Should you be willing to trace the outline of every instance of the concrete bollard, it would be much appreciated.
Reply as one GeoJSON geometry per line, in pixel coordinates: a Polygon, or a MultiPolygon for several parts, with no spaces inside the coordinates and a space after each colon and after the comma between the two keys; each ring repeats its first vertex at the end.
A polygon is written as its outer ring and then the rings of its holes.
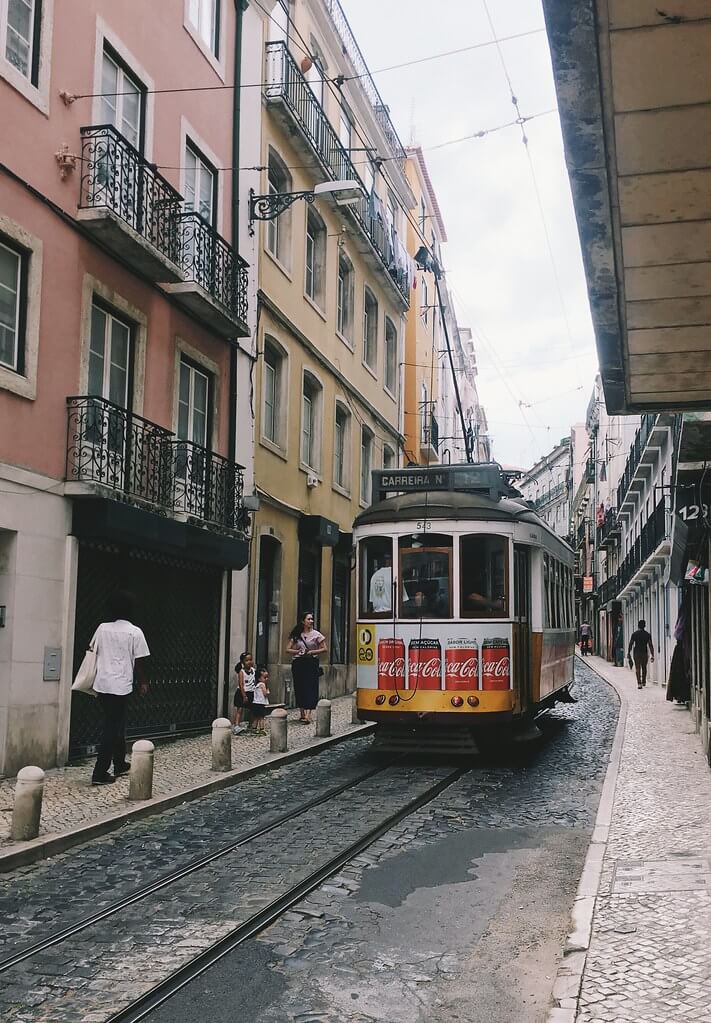
{"type": "Polygon", "coordinates": [[[137,801],[152,799],[153,772],[154,762],[154,744],[148,740],[138,740],[133,745],[129,781],[129,788],[128,799],[137,801]]]}
{"type": "Polygon", "coordinates": [[[318,701],[316,712],[316,737],[321,738],[329,737],[331,734],[331,701],[324,699],[318,701]]]}
{"type": "Polygon", "coordinates": [[[19,771],[17,775],[11,829],[11,838],[15,841],[25,841],[37,838],[39,831],[45,774],[41,768],[34,766],[27,766],[19,771]]]}
{"type": "Polygon", "coordinates": [[[269,716],[270,744],[270,753],[283,753],[287,752],[287,737],[288,733],[287,714],[287,710],[279,708],[273,711],[269,716]]]}
{"type": "Polygon", "coordinates": [[[232,770],[232,731],[230,721],[226,718],[218,718],[212,722],[212,771],[224,772],[232,770]]]}
{"type": "Polygon", "coordinates": [[[358,715],[357,694],[353,694],[352,699],[352,710],[351,723],[355,725],[361,723],[358,715]]]}

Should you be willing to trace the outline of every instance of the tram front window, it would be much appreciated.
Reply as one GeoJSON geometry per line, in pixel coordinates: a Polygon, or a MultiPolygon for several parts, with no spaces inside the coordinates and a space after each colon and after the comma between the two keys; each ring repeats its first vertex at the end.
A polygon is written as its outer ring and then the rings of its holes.
{"type": "Polygon", "coordinates": [[[423,538],[416,534],[399,538],[400,617],[411,618],[425,617],[432,618],[449,618],[452,614],[451,572],[453,540],[451,536],[436,534],[427,534],[425,547],[422,543],[423,538]]]}
{"type": "Polygon", "coordinates": [[[359,543],[360,583],[360,615],[369,617],[381,615],[392,614],[392,539],[388,537],[368,537],[359,543]]]}
{"type": "Polygon", "coordinates": [[[501,618],[508,617],[508,573],[507,560],[508,542],[506,538],[494,535],[478,534],[461,537],[460,543],[461,617],[484,618],[501,618]]]}

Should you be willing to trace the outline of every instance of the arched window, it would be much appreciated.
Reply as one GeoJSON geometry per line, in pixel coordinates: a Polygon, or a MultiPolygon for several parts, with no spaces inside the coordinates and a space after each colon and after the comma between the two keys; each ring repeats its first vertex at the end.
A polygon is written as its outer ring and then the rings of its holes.
{"type": "Polygon", "coordinates": [[[304,288],[306,295],[322,309],[325,301],[325,274],[327,234],[324,222],[315,210],[307,208],[305,260],[305,273],[304,288]]]}
{"type": "Polygon", "coordinates": [[[378,303],[371,291],[366,287],[364,291],[363,336],[363,360],[369,368],[375,371],[377,364],[378,315],[378,303]]]}
{"type": "Polygon", "coordinates": [[[386,316],[385,323],[385,386],[388,391],[395,396],[397,395],[398,385],[398,344],[397,333],[394,325],[390,319],[386,316]]]}
{"type": "MultiPolygon", "coordinates": [[[[267,238],[266,243],[268,251],[281,263],[288,268],[290,264],[291,236],[291,209],[288,209],[279,216],[267,222],[267,238]]],[[[286,166],[278,155],[270,148],[268,162],[268,191],[270,195],[288,192],[292,191],[292,180],[286,166]]]]}
{"type": "Polygon", "coordinates": [[[353,338],[354,275],[353,265],[347,255],[343,252],[339,252],[338,261],[337,302],[337,316],[336,320],[337,332],[351,345],[353,338]]]}

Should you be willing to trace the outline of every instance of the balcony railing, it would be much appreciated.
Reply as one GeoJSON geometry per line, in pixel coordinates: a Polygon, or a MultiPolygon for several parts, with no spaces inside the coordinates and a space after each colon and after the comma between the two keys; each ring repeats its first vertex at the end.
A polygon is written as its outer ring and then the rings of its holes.
{"type": "Polygon", "coordinates": [[[599,547],[609,546],[617,537],[620,531],[620,524],[616,508],[608,508],[605,512],[602,525],[597,526],[597,541],[599,547]]]}
{"type": "Polygon", "coordinates": [[[247,321],[248,287],[248,265],[197,211],[190,211],[179,214],[180,263],[185,281],[192,281],[204,289],[215,301],[219,303],[232,319],[243,323],[247,321]]]}
{"type": "Polygon", "coordinates": [[[166,512],[180,512],[227,529],[245,530],[247,523],[243,500],[243,468],[194,443],[178,439],[169,431],[103,398],[88,396],[67,398],[68,414],[66,480],[70,482],[99,484],[126,496],[155,506],[166,512]]]}
{"type": "Polygon", "coordinates": [[[374,200],[368,197],[366,188],[347,151],[342,144],[310,86],[283,42],[275,41],[266,44],[266,98],[271,101],[278,100],[284,103],[323,165],[334,180],[356,180],[363,188],[363,198],[357,203],[344,207],[355,219],[379,257],[385,269],[394,282],[405,302],[409,304],[409,284],[405,251],[398,252],[392,234],[377,211],[374,200]]]}
{"type": "Polygon", "coordinates": [[[178,216],[182,206],[182,197],[154,167],[111,124],[81,127],[81,153],[82,163],[80,209],[108,210],[118,217],[168,259],[177,265],[179,258],[178,216]]]}
{"type": "Polygon", "coordinates": [[[658,414],[644,414],[641,418],[640,425],[637,430],[626,461],[624,470],[617,489],[617,500],[618,508],[621,508],[641,460],[645,448],[658,418],[658,414]]]}
{"type": "Polygon", "coordinates": [[[660,500],[642,529],[640,535],[631,547],[618,572],[618,583],[620,591],[624,588],[647,560],[669,536],[669,525],[667,519],[667,510],[664,500],[660,500]]]}
{"type": "Polygon", "coordinates": [[[567,484],[563,482],[556,485],[546,492],[533,500],[534,509],[539,509],[552,502],[562,495],[567,491],[567,484]]]}
{"type": "Polygon", "coordinates": [[[434,415],[431,415],[423,428],[422,435],[422,441],[423,447],[429,447],[431,451],[438,455],[439,451],[439,429],[438,422],[434,415]]]}

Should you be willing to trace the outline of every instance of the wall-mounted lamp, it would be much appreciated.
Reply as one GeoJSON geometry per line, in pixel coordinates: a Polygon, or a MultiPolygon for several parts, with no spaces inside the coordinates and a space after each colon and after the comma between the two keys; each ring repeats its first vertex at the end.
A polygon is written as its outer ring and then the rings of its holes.
{"type": "Polygon", "coordinates": [[[331,195],[338,206],[349,205],[359,201],[363,196],[363,189],[359,181],[353,180],[338,180],[319,183],[311,190],[283,193],[272,193],[264,195],[257,195],[250,188],[249,211],[249,234],[254,235],[254,220],[270,221],[277,218],[299,199],[303,199],[311,205],[317,197],[331,195]]]}

